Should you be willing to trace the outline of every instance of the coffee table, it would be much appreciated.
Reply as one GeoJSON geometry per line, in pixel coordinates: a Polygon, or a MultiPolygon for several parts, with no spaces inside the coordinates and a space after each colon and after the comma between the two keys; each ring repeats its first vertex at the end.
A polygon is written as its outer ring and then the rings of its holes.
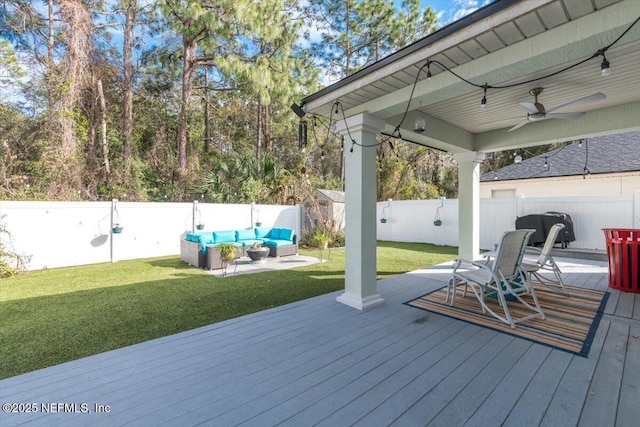
{"type": "Polygon", "coordinates": [[[260,247],[256,248],[247,248],[247,254],[252,261],[256,263],[266,263],[266,259],[270,251],[268,247],[260,247]]]}

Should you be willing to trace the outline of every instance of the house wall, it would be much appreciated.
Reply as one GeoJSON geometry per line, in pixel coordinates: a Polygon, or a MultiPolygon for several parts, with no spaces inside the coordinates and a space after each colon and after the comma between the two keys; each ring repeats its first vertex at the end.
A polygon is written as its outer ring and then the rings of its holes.
{"type": "MultiPolygon", "coordinates": [[[[24,202],[0,201],[0,218],[11,234],[11,243],[5,238],[3,243],[12,245],[17,253],[32,257],[28,268],[34,271],[38,269],[108,262],[180,254],[180,239],[193,229],[193,203],[153,203],[117,202],[118,215],[124,231],[120,234],[111,234],[111,202],[24,202]]],[[[275,226],[294,229],[299,237],[301,232],[300,207],[293,206],[255,205],[252,213],[252,205],[198,203],[202,221],[206,225],[203,231],[232,230],[250,228],[256,219],[253,215],[259,210],[259,219],[265,227],[275,226]]]]}
{"type": "Polygon", "coordinates": [[[573,196],[614,195],[631,194],[640,189],[640,172],[600,175],[590,175],[585,178],[578,176],[501,181],[492,182],[488,181],[480,183],[480,198],[491,198],[494,190],[515,190],[515,195],[521,195],[525,197],[550,197],[573,196]]]}

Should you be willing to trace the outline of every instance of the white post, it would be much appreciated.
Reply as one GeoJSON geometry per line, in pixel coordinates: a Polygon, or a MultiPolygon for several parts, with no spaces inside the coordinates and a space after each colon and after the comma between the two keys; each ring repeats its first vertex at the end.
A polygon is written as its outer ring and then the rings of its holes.
{"type": "Polygon", "coordinates": [[[196,231],[196,225],[198,209],[198,201],[196,200],[194,200],[192,206],[192,227],[191,231],[194,232],[196,231]]]}
{"type": "Polygon", "coordinates": [[[114,255],[114,234],[113,230],[114,224],[114,214],[117,210],[117,205],[118,199],[112,199],[111,203],[110,218],[110,228],[109,226],[110,234],[110,259],[112,263],[116,262],[114,255]]]}
{"type": "Polygon", "coordinates": [[[480,164],[485,158],[485,154],[477,152],[468,152],[453,155],[458,164],[459,211],[459,257],[467,259],[478,259],[480,252],[480,199],[479,195],[480,171],[480,164]]]}
{"type": "Polygon", "coordinates": [[[344,155],[345,173],[345,234],[346,238],[345,261],[345,292],[337,298],[338,301],[360,310],[365,310],[381,304],[385,301],[377,294],[376,239],[376,201],[377,197],[376,184],[376,136],[384,126],[384,121],[366,113],[362,113],[337,123],[337,131],[345,137],[344,155]],[[353,144],[351,138],[356,141],[357,145],[353,144]]]}

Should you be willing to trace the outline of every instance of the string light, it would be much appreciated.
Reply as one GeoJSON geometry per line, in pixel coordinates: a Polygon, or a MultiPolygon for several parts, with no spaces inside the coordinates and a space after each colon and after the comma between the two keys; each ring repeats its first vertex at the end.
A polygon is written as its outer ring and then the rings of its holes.
{"type": "MultiPolygon", "coordinates": [[[[611,43],[607,46],[600,49],[595,53],[584,59],[552,73],[525,81],[504,85],[490,85],[486,82],[481,85],[470,81],[461,76],[439,61],[430,59],[419,69],[414,82],[405,111],[403,116],[391,135],[386,135],[390,138],[398,138],[402,140],[400,133],[400,128],[406,118],[421,72],[426,68],[427,72],[427,82],[432,79],[431,65],[435,64],[464,82],[475,87],[483,89],[483,95],[480,106],[483,111],[486,109],[487,101],[486,96],[488,89],[505,89],[523,85],[549,78],[574,68],[585,63],[590,60],[599,56],[603,57],[601,64],[601,73],[604,77],[610,73],[610,64],[605,55],[606,51],[613,46],[640,21],[640,16],[621,34],[611,43]]],[[[355,145],[360,145],[364,147],[376,147],[387,141],[369,145],[358,144],[351,136],[349,127],[345,126],[347,132],[352,143],[349,151],[353,153],[355,145]]],[[[335,115],[338,115],[341,108],[343,119],[346,125],[346,118],[344,110],[340,102],[336,101],[334,105],[335,109],[335,115]]],[[[330,127],[330,131],[335,134],[335,128],[336,124],[332,117],[334,113],[333,107],[329,119],[330,127]]],[[[522,160],[521,155],[513,159],[519,164],[522,160]],[[520,162],[516,161],[520,157],[520,162]]],[[[549,164],[545,156],[545,170],[549,169],[549,164]]],[[[415,131],[420,132],[422,128],[416,124],[415,131]]],[[[344,136],[340,150],[344,151],[344,136]]],[[[392,143],[389,141],[390,146],[393,147],[392,143]]],[[[588,172],[586,165],[584,169],[588,172]]]]}
{"type": "Polygon", "coordinates": [[[591,174],[590,173],[590,172],[587,166],[588,166],[588,140],[584,139],[585,145],[585,162],[583,170],[583,179],[586,179],[586,176],[591,174]]]}
{"type": "Polygon", "coordinates": [[[483,86],[483,97],[481,101],[481,109],[483,112],[486,108],[487,101],[486,96],[487,90],[489,86],[486,82],[483,86]]]}
{"type": "Polygon", "coordinates": [[[601,63],[601,75],[604,76],[608,76],[610,73],[610,66],[609,62],[606,58],[605,54],[603,52],[602,57],[603,55],[603,59],[601,63]]]}
{"type": "Polygon", "coordinates": [[[548,170],[550,166],[549,166],[546,155],[544,158],[545,160],[544,166],[545,170],[548,170]]]}

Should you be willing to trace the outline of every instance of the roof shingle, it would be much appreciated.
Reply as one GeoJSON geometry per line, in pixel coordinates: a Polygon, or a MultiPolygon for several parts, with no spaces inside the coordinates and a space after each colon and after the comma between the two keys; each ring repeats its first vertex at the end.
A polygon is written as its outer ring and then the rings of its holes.
{"type": "Polygon", "coordinates": [[[583,175],[585,168],[592,174],[640,171],[640,132],[628,132],[585,139],[581,146],[577,143],[528,159],[524,160],[519,164],[513,164],[489,173],[483,174],[480,179],[481,182],[498,181],[552,177],[583,175]],[[548,163],[549,167],[545,169],[545,159],[548,163]]]}

